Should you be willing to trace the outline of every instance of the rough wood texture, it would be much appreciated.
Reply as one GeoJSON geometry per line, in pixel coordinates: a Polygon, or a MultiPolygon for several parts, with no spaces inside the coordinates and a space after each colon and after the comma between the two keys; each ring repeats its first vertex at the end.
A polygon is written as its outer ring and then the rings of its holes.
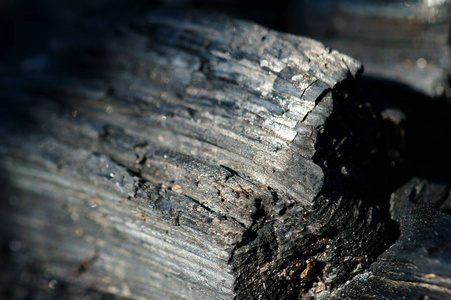
{"type": "Polygon", "coordinates": [[[401,235],[394,245],[380,256],[370,269],[351,281],[338,295],[337,299],[447,299],[451,297],[451,245],[449,239],[451,235],[451,216],[443,211],[449,212],[451,199],[449,184],[431,182],[414,178],[392,195],[391,202],[392,206],[391,211],[392,217],[399,222],[401,235]]]}
{"type": "Polygon", "coordinates": [[[358,98],[355,85],[362,66],[357,62],[313,40],[279,33],[253,24],[204,13],[171,13],[160,11],[122,26],[91,22],[80,37],[60,40],[45,70],[12,81],[3,80],[4,97],[10,104],[6,123],[13,130],[19,118],[11,112],[16,104],[25,108],[30,127],[3,134],[1,167],[6,201],[2,203],[0,227],[3,242],[8,245],[21,273],[38,282],[43,278],[128,298],[179,299],[285,299],[312,296],[326,299],[334,289],[366,268],[396,237],[397,231],[384,204],[387,195],[388,172],[397,160],[397,148],[390,149],[385,128],[358,98]]]}

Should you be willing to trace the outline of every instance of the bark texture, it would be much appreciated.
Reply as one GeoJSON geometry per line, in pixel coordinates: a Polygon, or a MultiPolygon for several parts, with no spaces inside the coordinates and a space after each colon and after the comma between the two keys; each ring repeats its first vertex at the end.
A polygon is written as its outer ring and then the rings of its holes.
{"type": "Polygon", "coordinates": [[[398,159],[398,145],[389,143],[394,134],[359,98],[357,83],[362,67],[358,62],[313,40],[280,33],[249,23],[213,14],[157,11],[119,26],[113,26],[106,21],[87,23],[82,35],[57,41],[45,67],[37,73],[30,72],[16,80],[3,80],[3,96],[8,106],[2,134],[2,183],[5,199],[2,203],[0,226],[2,240],[18,271],[23,285],[41,287],[45,281],[54,294],[58,282],[65,286],[89,289],[116,297],[164,299],[288,299],[306,297],[328,298],[332,291],[363,270],[396,239],[398,231],[388,212],[388,183],[388,174],[398,159]]]}

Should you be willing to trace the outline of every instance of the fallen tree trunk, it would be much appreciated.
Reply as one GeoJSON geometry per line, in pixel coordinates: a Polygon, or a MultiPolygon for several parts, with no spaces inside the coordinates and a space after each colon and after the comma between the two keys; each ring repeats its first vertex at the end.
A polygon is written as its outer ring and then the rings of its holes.
{"type": "Polygon", "coordinates": [[[358,62],[315,41],[271,31],[253,24],[204,13],[170,13],[160,11],[120,26],[91,23],[83,36],[76,39],[62,39],[45,69],[5,84],[5,99],[10,101],[10,112],[18,104],[25,108],[30,127],[17,126],[19,119],[9,112],[11,131],[2,135],[2,183],[6,201],[2,203],[0,229],[13,258],[21,264],[10,267],[34,279],[23,284],[47,282],[51,290],[57,281],[64,283],[64,289],[79,287],[126,298],[181,299],[287,299],[299,297],[327,298],[336,288],[363,270],[397,238],[398,231],[388,212],[388,174],[397,161],[397,144],[390,144],[394,134],[360,101],[356,83],[362,67],[358,62]]]}

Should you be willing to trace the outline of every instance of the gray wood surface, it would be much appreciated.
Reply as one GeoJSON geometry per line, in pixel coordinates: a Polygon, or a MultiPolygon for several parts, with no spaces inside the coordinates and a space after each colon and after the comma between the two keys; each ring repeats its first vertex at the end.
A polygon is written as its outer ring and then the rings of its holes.
{"type": "Polygon", "coordinates": [[[362,67],[358,62],[315,41],[269,30],[252,23],[234,20],[221,15],[194,12],[184,13],[157,11],[122,25],[112,24],[107,21],[86,23],[80,36],[57,39],[45,67],[41,71],[2,81],[2,96],[8,104],[1,139],[1,173],[4,198],[0,212],[1,237],[10,258],[5,264],[18,279],[13,294],[45,292],[48,297],[69,294],[76,288],[91,290],[103,297],[142,299],[288,299],[306,297],[328,298],[332,291],[363,270],[397,238],[398,231],[388,212],[387,174],[397,163],[398,144],[389,142],[396,132],[388,130],[359,97],[357,83],[362,67]]]}

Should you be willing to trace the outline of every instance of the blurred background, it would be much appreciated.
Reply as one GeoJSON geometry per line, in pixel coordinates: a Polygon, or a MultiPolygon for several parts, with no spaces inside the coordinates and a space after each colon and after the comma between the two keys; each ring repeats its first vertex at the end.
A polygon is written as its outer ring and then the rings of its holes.
{"type": "Polygon", "coordinates": [[[28,0],[3,0],[0,4],[0,34],[2,46],[0,50],[3,70],[12,63],[20,66],[23,71],[30,71],[41,66],[45,63],[40,57],[48,47],[57,46],[52,40],[55,36],[72,34],[80,20],[97,16],[122,19],[155,7],[196,8],[218,11],[256,22],[277,30],[315,38],[334,48],[358,59],[365,65],[365,73],[370,76],[394,80],[412,87],[417,91],[433,98],[442,97],[450,97],[450,29],[451,13],[449,0],[285,0],[278,1],[262,0],[241,1],[237,0],[137,0],[133,1],[117,0],[65,0],[61,1],[51,0],[32,1],[28,0]]]}

